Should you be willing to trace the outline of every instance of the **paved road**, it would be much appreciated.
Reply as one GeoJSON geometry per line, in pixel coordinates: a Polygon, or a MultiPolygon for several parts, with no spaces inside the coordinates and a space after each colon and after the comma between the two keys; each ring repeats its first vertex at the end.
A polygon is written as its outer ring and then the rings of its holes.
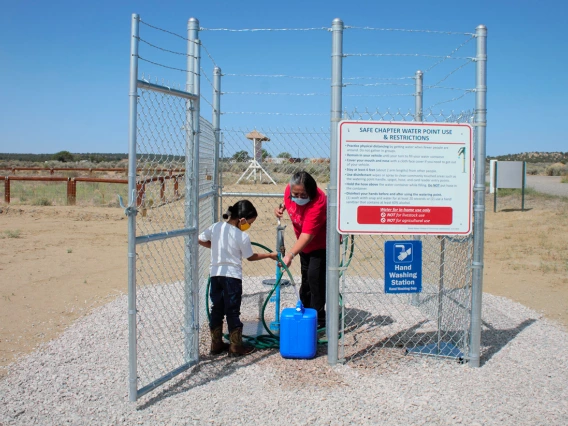
{"type": "Polygon", "coordinates": [[[526,175],[526,186],[531,188],[539,192],[559,196],[568,197],[568,183],[561,183],[561,177],[557,176],[540,176],[526,175]]]}

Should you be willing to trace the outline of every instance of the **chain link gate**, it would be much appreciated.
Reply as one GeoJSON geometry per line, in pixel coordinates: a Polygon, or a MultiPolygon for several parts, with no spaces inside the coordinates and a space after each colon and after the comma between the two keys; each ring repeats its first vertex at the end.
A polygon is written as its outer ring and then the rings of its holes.
{"type": "Polygon", "coordinates": [[[195,38],[188,43],[188,84],[184,91],[138,79],[139,16],[132,15],[132,30],[130,94],[129,205],[124,209],[129,218],[129,399],[134,401],[199,362],[199,308],[200,302],[199,277],[206,275],[209,263],[209,252],[198,251],[197,238],[199,226],[206,227],[213,222],[216,193],[213,180],[216,137],[211,123],[200,116],[199,73],[192,71],[199,68],[199,41],[195,38]]]}

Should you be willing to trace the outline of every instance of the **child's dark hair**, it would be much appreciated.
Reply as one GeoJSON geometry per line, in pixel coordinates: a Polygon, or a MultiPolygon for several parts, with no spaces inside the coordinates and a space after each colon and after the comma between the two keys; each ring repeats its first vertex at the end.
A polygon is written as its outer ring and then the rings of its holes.
{"type": "Polygon", "coordinates": [[[257,211],[253,204],[248,200],[240,200],[232,206],[231,205],[223,215],[223,219],[238,219],[242,218],[247,219],[252,219],[258,217],[257,211]]]}
{"type": "Polygon", "coordinates": [[[317,184],[315,180],[308,172],[304,171],[299,171],[292,176],[290,180],[290,186],[297,185],[303,185],[307,194],[312,200],[316,198],[317,194],[317,184]]]}

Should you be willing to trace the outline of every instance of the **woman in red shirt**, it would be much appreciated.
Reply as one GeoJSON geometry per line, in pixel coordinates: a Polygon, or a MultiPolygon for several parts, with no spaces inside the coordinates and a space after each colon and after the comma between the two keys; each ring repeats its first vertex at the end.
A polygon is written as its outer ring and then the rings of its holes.
{"type": "Polygon", "coordinates": [[[326,229],[327,207],[327,196],[322,190],[318,188],[315,180],[309,173],[302,171],[294,174],[285,189],[284,200],[274,211],[276,217],[281,218],[286,209],[291,219],[297,240],[283,258],[283,262],[289,267],[296,255],[300,255],[302,281],[300,289],[300,297],[304,307],[316,309],[318,317],[318,327],[325,327],[326,275],[326,229]]]}

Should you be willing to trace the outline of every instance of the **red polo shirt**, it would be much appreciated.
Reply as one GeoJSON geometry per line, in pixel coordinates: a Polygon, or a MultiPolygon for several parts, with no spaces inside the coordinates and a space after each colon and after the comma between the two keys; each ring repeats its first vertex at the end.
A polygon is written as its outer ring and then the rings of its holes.
{"type": "Polygon", "coordinates": [[[290,199],[290,185],[287,185],[284,194],[284,204],[294,227],[294,231],[297,238],[303,233],[315,236],[312,240],[302,251],[306,253],[316,250],[326,248],[326,229],[327,207],[327,196],[318,186],[317,191],[317,196],[312,200],[303,206],[298,205],[290,199]]]}

